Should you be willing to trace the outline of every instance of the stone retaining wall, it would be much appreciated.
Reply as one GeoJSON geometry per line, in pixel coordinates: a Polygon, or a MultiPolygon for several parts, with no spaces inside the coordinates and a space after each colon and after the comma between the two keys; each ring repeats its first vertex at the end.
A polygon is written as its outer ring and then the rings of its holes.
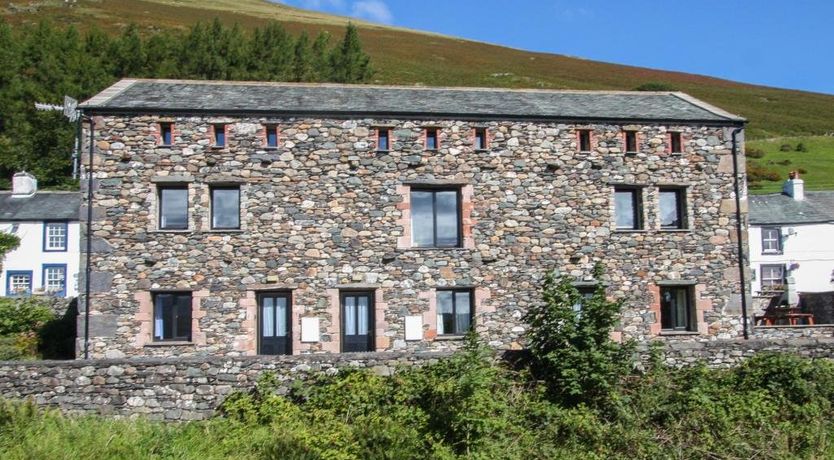
{"type": "MultiPolygon", "coordinates": [[[[251,388],[263,372],[274,372],[280,381],[279,392],[288,391],[293,382],[306,380],[322,373],[331,375],[348,368],[364,368],[380,375],[391,375],[398,367],[426,364],[448,356],[450,352],[411,353],[402,352],[375,352],[377,353],[326,354],[274,357],[150,358],[84,361],[0,362],[0,397],[14,399],[32,398],[37,404],[57,407],[68,413],[93,413],[117,417],[145,416],[151,419],[172,421],[205,419],[211,416],[218,405],[227,395],[236,390],[251,388]]],[[[665,362],[672,366],[686,366],[704,360],[712,367],[728,367],[761,351],[783,351],[816,358],[834,358],[834,337],[810,337],[786,340],[741,340],[706,342],[680,342],[666,343],[665,362]]],[[[647,345],[640,345],[642,357],[647,357],[647,345]]]]}

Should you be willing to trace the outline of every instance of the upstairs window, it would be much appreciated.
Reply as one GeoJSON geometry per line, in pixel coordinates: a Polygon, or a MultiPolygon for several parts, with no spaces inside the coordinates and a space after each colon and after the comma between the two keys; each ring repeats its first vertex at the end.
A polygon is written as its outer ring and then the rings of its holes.
{"type": "Polygon", "coordinates": [[[385,152],[390,150],[390,130],[387,128],[377,128],[377,151],[385,152]]]}
{"type": "Polygon", "coordinates": [[[414,247],[461,247],[461,228],[459,190],[439,189],[412,189],[410,198],[411,202],[412,235],[414,247]]]}
{"type": "Polygon", "coordinates": [[[174,186],[172,187],[161,187],[159,190],[159,229],[166,230],[184,230],[188,228],[188,189],[184,186],[174,186]]]}
{"type": "Polygon", "coordinates": [[[671,132],[670,135],[670,153],[682,153],[682,137],[680,132],[671,132]]]}
{"type": "Polygon", "coordinates": [[[278,148],[278,125],[265,125],[266,135],[266,148],[278,148]]]}
{"type": "Polygon", "coordinates": [[[662,188],[659,190],[660,224],[662,229],[686,229],[685,199],[685,190],[678,188],[662,188]]]}
{"type": "Polygon", "coordinates": [[[227,135],[226,131],[227,125],[225,124],[214,124],[212,129],[213,133],[213,147],[222,148],[226,146],[227,139],[227,135]]]}
{"type": "Polygon", "coordinates": [[[761,229],[762,239],[762,254],[782,254],[782,241],[780,228],[776,227],[765,227],[761,229]]]}
{"type": "Polygon", "coordinates": [[[782,289],[785,283],[785,274],[784,265],[780,264],[776,264],[772,265],[761,265],[761,282],[762,290],[766,291],[769,290],[778,290],[782,289]]]}
{"type": "Polygon", "coordinates": [[[173,122],[159,122],[160,132],[160,142],[162,146],[169,146],[173,145],[173,122]]]}
{"type": "Polygon", "coordinates": [[[642,215],[642,194],[640,188],[628,187],[615,187],[615,206],[616,228],[619,230],[637,230],[643,228],[642,215]]]}
{"type": "Polygon", "coordinates": [[[472,325],[473,307],[473,299],[472,290],[468,289],[437,290],[437,331],[438,335],[462,335],[467,333],[470,329],[472,325]]]}
{"type": "Polygon", "coordinates": [[[184,293],[156,293],[154,297],[154,341],[191,341],[192,317],[192,298],[191,293],[186,292],[184,293]]]}
{"type": "Polygon", "coordinates": [[[46,252],[62,252],[67,251],[67,240],[68,226],[67,222],[48,222],[44,224],[43,250],[46,252]]]}
{"type": "Polygon", "coordinates": [[[634,153],[638,151],[637,140],[637,132],[633,131],[625,131],[625,150],[630,153],[634,153]]]}
{"type": "Polygon", "coordinates": [[[211,187],[211,199],[212,229],[240,229],[240,188],[236,186],[224,186],[222,187],[211,187]]]}
{"type": "Polygon", "coordinates": [[[660,288],[661,306],[661,329],[668,331],[695,331],[693,316],[693,305],[690,286],[664,286],[660,288]]]}
{"type": "Polygon", "coordinates": [[[487,150],[487,134],[485,128],[474,128],[474,148],[477,150],[487,150]]]}
{"type": "Polygon", "coordinates": [[[425,131],[425,148],[428,150],[438,150],[438,130],[435,128],[427,128],[425,131]]]}
{"type": "Polygon", "coordinates": [[[591,130],[578,130],[578,147],[580,152],[591,152],[591,130]]]}

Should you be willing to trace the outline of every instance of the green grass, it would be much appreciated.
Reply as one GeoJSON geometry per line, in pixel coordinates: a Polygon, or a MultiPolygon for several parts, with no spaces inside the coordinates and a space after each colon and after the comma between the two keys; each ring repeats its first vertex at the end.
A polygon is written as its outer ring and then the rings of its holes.
{"type": "MultiPolygon", "coordinates": [[[[659,82],[702,99],[724,109],[747,117],[750,121],[747,133],[748,139],[801,135],[819,135],[834,131],[834,96],[746,84],[704,76],[606,63],[552,54],[531,52],[449,37],[356,21],[366,50],[371,56],[376,72],[373,82],[383,84],[419,84],[439,86],[479,86],[525,88],[629,90],[649,82],[659,82]]],[[[74,24],[83,30],[94,25],[116,33],[133,21],[149,33],[164,28],[181,28],[199,21],[211,21],[216,15],[227,24],[238,23],[245,27],[263,26],[267,21],[278,20],[291,32],[307,31],[314,34],[324,29],[336,37],[342,35],[347,18],[302,10],[260,0],[206,2],[199,0],[80,0],[76,6],[67,7],[62,0],[41,1],[33,8],[12,8],[8,2],[0,3],[0,15],[14,25],[30,24],[46,18],[62,24],[74,24]]]]}
{"type": "Polygon", "coordinates": [[[758,140],[748,141],[746,145],[747,150],[754,149],[759,149],[765,152],[765,156],[759,159],[753,158],[747,159],[749,165],[757,165],[778,173],[779,181],[764,181],[751,185],[749,193],[758,194],[777,193],[781,192],[783,183],[790,171],[804,170],[801,176],[805,182],[805,190],[834,190],[834,136],[804,136],[802,137],[784,137],[765,140],[758,140]],[[795,147],[802,142],[809,151],[805,152],[790,151],[786,152],[780,151],[780,147],[785,144],[795,147]],[[753,188],[757,184],[761,188],[753,188]]]}

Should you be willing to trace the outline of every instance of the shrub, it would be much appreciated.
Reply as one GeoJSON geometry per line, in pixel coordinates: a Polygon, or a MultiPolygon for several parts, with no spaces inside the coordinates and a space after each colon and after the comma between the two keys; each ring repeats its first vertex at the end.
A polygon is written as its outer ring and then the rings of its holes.
{"type": "Polygon", "coordinates": [[[747,168],[748,179],[750,182],[773,181],[779,181],[781,177],[778,171],[752,163],[748,163],[747,168]]]}
{"type": "Polygon", "coordinates": [[[797,171],[800,174],[807,174],[807,170],[804,168],[798,168],[797,171]]]}
{"type": "Polygon", "coordinates": [[[784,166],[788,166],[788,165],[792,164],[792,161],[788,159],[784,159],[775,163],[776,164],[784,166]]]}
{"type": "Polygon", "coordinates": [[[779,150],[783,152],[789,152],[793,150],[793,146],[792,146],[789,144],[782,144],[779,150]]]}
{"type": "Polygon", "coordinates": [[[808,150],[804,143],[801,142],[796,145],[795,150],[797,152],[808,152],[808,150]]]}
{"type": "Polygon", "coordinates": [[[765,156],[765,152],[761,149],[753,148],[747,148],[745,154],[748,158],[762,158],[765,156]]]}
{"type": "Polygon", "coordinates": [[[678,91],[675,87],[668,83],[662,82],[648,82],[638,86],[632,89],[635,91],[653,91],[657,92],[674,91],[678,91]]]}
{"type": "Polygon", "coordinates": [[[55,316],[52,310],[46,305],[45,301],[34,297],[25,297],[23,298],[0,298],[0,335],[21,334],[19,333],[35,332],[47,322],[53,320],[55,316]]]}

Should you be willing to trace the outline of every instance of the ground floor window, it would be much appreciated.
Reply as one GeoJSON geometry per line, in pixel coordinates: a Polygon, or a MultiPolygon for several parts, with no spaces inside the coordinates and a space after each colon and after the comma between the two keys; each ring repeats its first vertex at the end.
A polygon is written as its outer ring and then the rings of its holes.
{"type": "Polygon", "coordinates": [[[467,333],[472,325],[473,307],[473,297],[471,289],[455,289],[445,290],[437,290],[437,331],[438,335],[458,335],[467,333]]]}
{"type": "Polygon", "coordinates": [[[178,292],[174,293],[158,293],[154,294],[154,341],[191,341],[191,330],[192,322],[191,318],[192,306],[192,297],[190,292],[178,292]]]}
{"type": "Polygon", "coordinates": [[[660,289],[661,305],[661,326],[662,330],[673,331],[696,331],[695,325],[691,291],[690,287],[686,286],[665,286],[660,289]]]}
{"type": "Polygon", "coordinates": [[[9,271],[7,274],[7,295],[12,296],[29,295],[32,291],[32,271],[9,271]]]}

